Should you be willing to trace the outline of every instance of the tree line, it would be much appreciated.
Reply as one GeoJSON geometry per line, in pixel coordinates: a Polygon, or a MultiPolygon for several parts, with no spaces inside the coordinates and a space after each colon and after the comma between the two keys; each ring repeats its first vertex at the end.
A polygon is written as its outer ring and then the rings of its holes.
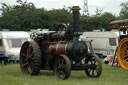
{"type": "MultiPolygon", "coordinates": [[[[68,24],[69,22],[72,28],[72,16],[71,7],[65,7],[61,9],[56,9],[48,10],[44,8],[36,8],[34,4],[26,1],[17,0],[17,4],[15,5],[8,5],[4,3],[2,3],[2,8],[0,9],[2,13],[0,19],[0,30],[4,29],[8,29],[14,31],[28,31],[32,29],[44,29],[55,30],[55,29],[59,24],[63,23],[68,24]]],[[[109,26],[109,23],[114,20],[121,19],[127,19],[128,17],[128,2],[123,2],[125,3],[121,3],[121,8],[122,6],[119,16],[116,16],[109,12],[103,12],[102,14],[102,10],[97,9],[94,15],[88,15],[80,14],[80,31],[85,31],[100,30],[104,29],[108,31],[111,30],[109,26]]]]}

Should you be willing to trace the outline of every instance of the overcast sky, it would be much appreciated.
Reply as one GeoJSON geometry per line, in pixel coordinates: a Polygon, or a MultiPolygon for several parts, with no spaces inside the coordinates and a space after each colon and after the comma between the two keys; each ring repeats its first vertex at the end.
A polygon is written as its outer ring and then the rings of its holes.
{"type": "MultiPolygon", "coordinates": [[[[96,8],[103,9],[103,12],[111,12],[116,15],[118,15],[121,9],[120,3],[121,4],[123,2],[124,2],[128,1],[128,0],[88,0],[88,7],[90,14],[94,14],[96,9],[96,8]]],[[[68,7],[69,6],[77,6],[75,5],[81,6],[79,7],[83,9],[83,0],[27,0],[29,2],[33,2],[36,7],[41,8],[43,7],[49,10],[50,9],[54,9],[63,8],[64,6],[68,7]]],[[[0,3],[3,3],[9,4],[11,5],[16,4],[16,0],[0,0],[0,3]]],[[[1,4],[0,4],[0,8],[1,8],[1,4]]],[[[25,0],[21,0],[24,1],[25,1],[25,0]]],[[[81,11],[82,13],[82,10],[81,11]]]]}

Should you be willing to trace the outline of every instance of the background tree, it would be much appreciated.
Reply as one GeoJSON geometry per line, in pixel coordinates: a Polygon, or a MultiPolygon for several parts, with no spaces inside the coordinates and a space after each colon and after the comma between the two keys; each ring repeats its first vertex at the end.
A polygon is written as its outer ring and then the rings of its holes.
{"type": "Polygon", "coordinates": [[[101,25],[103,26],[101,27],[107,31],[110,31],[111,30],[109,25],[111,21],[115,20],[116,18],[113,14],[108,12],[104,12],[101,16],[102,17],[100,17],[102,21],[101,20],[102,24],[101,25]]]}
{"type": "Polygon", "coordinates": [[[128,17],[128,0],[127,2],[121,3],[121,8],[122,6],[120,13],[120,18],[127,19],[128,17]]]}
{"type": "Polygon", "coordinates": [[[27,1],[23,2],[20,0],[19,0],[17,1],[18,5],[9,6],[3,3],[2,6],[2,10],[1,8],[2,12],[2,16],[0,22],[1,20],[0,25],[0,27],[4,29],[15,30],[27,30],[30,28],[26,28],[30,25],[29,21],[32,17],[34,14],[35,8],[34,4],[30,3],[25,2],[27,1]]]}
{"type": "MultiPolygon", "coordinates": [[[[32,29],[39,29],[37,28],[44,29],[55,30],[55,29],[59,24],[66,23],[64,24],[70,23],[71,27],[72,27],[73,22],[72,24],[73,19],[72,18],[71,7],[68,7],[64,6],[64,8],[60,9],[56,9],[48,10],[44,8],[36,8],[33,3],[25,1],[17,0],[17,4],[15,5],[8,5],[4,3],[2,3],[2,9],[1,7],[2,14],[0,18],[0,30],[5,29],[21,31],[21,30],[28,31],[32,29]]],[[[96,8],[95,14],[93,15],[85,16],[87,15],[80,15],[80,27],[79,31],[86,31],[101,30],[103,27],[106,30],[112,30],[109,27],[109,23],[114,20],[119,19],[127,19],[128,17],[128,2],[126,2],[121,4],[122,8],[119,16],[116,16],[111,13],[107,12],[103,12],[103,9],[96,8]]]]}
{"type": "Polygon", "coordinates": [[[39,28],[44,29],[49,28],[50,30],[54,30],[56,26],[57,25],[61,23],[69,23],[71,22],[70,18],[71,20],[71,15],[70,11],[69,11],[66,9],[65,8],[61,9],[56,9],[48,11],[47,10],[43,8],[39,8],[37,9],[34,5],[33,3],[28,3],[27,1],[21,2],[23,1],[19,0],[17,2],[18,4],[17,5],[9,6],[3,3],[2,6],[2,10],[1,8],[2,13],[2,17],[0,19],[0,28],[12,30],[26,30],[37,29],[39,28]]]}

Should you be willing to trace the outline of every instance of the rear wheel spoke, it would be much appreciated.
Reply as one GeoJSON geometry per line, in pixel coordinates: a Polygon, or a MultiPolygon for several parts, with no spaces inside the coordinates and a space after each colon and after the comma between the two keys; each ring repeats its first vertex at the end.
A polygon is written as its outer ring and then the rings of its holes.
{"type": "Polygon", "coordinates": [[[123,60],[122,62],[123,64],[126,63],[126,60],[123,60]]]}
{"type": "Polygon", "coordinates": [[[27,67],[29,63],[30,62],[27,62],[23,64],[22,63],[23,67],[27,67]]]}
{"type": "Polygon", "coordinates": [[[128,52],[128,49],[124,46],[123,45],[124,51],[128,52]]]}
{"type": "Polygon", "coordinates": [[[124,45],[124,47],[128,48],[128,46],[125,42],[124,45]]]}
{"type": "Polygon", "coordinates": [[[128,52],[120,52],[120,54],[127,54],[128,52]]]}
{"type": "Polygon", "coordinates": [[[24,52],[21,56],[27,57],[25,56],[27,56],[24,52]]]}

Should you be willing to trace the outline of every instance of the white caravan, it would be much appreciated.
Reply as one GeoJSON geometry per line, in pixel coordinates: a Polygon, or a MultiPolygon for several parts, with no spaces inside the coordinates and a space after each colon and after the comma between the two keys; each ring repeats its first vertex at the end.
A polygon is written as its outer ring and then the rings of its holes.
{"type": "Polygon", "coordinates": [[[84,32],[83,35],[84,36],[88,38],[90,40],[92,40],[92,45],[95,53],[102,57],[105,56],[110,55],[114,55],[114,54],[116,50],[117,45],[118,47],[118,39],[119,33],[117,32],[84,32]]]}
{"type": "Polygon", "coordinates": [[[30,39],[29,34],[27,32],[21,31],[0,31],[0,61],[2,61],[2,59],[10,62],[13,61],[14,62],[19,60],[19,55],[21,46],[23,42],[31,40],[30,39]]]}

